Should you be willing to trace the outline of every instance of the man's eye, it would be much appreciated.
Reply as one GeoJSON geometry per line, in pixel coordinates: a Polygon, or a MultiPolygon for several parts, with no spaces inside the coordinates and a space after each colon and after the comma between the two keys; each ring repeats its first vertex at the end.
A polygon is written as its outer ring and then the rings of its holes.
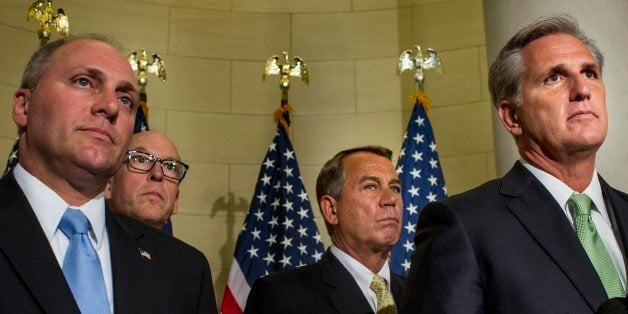
{"type": "Polygon", "coordinates": [[[79,78],[75,80],[76,84],[77,84],[82,87],[86,87],[90,86],[90,81],[88,79],[84,78],[79,78]]]}
{"type": "Polygon", "coordinates": [[[141,163],[145,163],[148,162],[148,158],[147,158],[143,156],[134,156],[133,159],[134,160],[137,162],[141,163]]]}
{"type": "Polygon", "coordinates": [[[392,190],[396,193],[401,193],[401,187],[399,186],[395,186],[391,187],[391,189],[392,190]]]}
{"type": "Polygon", "coordinates": [[[549,76],[546,80],[546,82],[552,83],[554,82],[558,82],[560,78],[558,74],[553,74],[549,76]]]}
{"type": "Polygon", "coordinates": [[[121,96],[123,97],[119,97],[120,103],[125,106],[130,108],[131,107],[133,106],[133,102],[129,97],[121,96]]]}
{"type": "Polygon", "coordinates": [[[595,72],[591,71],[586,71],[584,74],[585,77],[589,79],[593,79],[597,77],[597,74],[595,72]]]}
{"type": "Polygon", "coordinates": [[[168,162],[167,163],[163,163],[163,166],[168,170],[174,170],[176,167],[176,163],[168,162]]]}

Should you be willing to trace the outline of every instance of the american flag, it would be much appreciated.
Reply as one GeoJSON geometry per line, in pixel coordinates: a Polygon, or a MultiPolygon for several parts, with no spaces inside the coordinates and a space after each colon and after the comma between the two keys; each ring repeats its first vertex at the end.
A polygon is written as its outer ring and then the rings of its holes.
{"type": "MultiPolygon", "coordinates": [[[[293,268],[316,262],[320,259],[324,251],[323,243],[314,220],[312,208],[301,178],[294,150],[284,127],[280,123],[277,133],[269,147],[261,167],[258,179],[248,213],[237,241],[230,273],[221,308],[221,313],[242,313],[249,293],[254,281],[258,278],[280,270],[293,268]]],[[[284,112],[283,117],[289,126],[289,112],[284,112]]]]}
{"type": "Polygon", "coordinates": [[[402,195],[404,208],[403,213],[401,234],[398,243],[393,247],[391,259],[391,268],[392,272],[406,277],[410,266],[411,257],[414,251],[414,239],[418,218],[423,207],[429,202],[440,200],[446,197],[447,193],[436,147],[433,131],[422,102],[430,104],[426,93],[420,93],[412,96],[415,101],[414,108],[407,127],[397,165],[397,173],[403,187],[402,195]]]}

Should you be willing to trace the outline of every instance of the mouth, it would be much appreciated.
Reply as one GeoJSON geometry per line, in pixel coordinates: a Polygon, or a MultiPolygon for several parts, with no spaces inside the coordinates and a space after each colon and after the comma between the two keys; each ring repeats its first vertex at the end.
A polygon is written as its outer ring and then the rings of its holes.
{"type": "Polygon", "coordinates": [[[161,200],[165,199],[164,198],[162,194],[156,191],[151,191],[141,194],[144,195],[150,198],[155,198],[161,200]]]}
{"type": "Polygon", "coordinates": [[[85,127],[87,128],[82,128],[81,130],[89,133],[95,138],[112,143],[114,142],[109,132],[103,129],[95,127],[85,127]]]}
{"type": "Polygon", "coordinates": [[[385,217],[379,220],[379,222],[386,223],[392,223],[399,224],[399,219],[395,217],[391,216],[389,217],[385,217]]]}
{"type": "Polygon", "coordinates": [[[575,118],[585,118],[593,116],[593,117],[598,118],[598,116],[595,112],[588,110],[580,110],[573,113],[569,116],[567,120],[569,120],[575,118]]]}

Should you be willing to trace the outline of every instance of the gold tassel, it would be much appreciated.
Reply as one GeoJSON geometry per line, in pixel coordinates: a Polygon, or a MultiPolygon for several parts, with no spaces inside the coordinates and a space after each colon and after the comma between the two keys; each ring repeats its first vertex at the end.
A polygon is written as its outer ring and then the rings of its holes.
{"type": "Polygon", "coordinates": [[[429,95],[425,92],[412,92],[409,97],[409,102],[413,105],[417,103],[415,102],[419,102],[423,107],[427,114],[431,106],[431,101],[429,95]]]}
{"type": "Polygon", "coordinates": [[[280,105],[274,112],[274,120],[276,124],[280,124],[284,129],[288,135],[289,136],[290,131],[288,123],[284,118],[284,114],[289,114],[293,112],[294,111],[291,105],[287,104],[283,104],[285,105],[280,105]]]}

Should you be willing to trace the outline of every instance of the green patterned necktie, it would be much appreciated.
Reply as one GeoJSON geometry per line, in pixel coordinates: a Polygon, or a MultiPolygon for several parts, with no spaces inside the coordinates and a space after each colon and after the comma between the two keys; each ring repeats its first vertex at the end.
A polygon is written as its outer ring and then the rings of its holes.
{"type": "Polygon", "coordinates": [[[396,314],[397,310],[392,296],[388,289],[386,282],[384,278],[376,274],[373,279],[370,285],[370,289],[374,291],[376,295],[377,301],[377,314],[396,314]]]}
{"type": "Polygon", "coordinates": [[[620,297],[625,297],[626,294],[621,282],[617,271],[604,244],[597,232],[591,217],[591,200],[588,195],[573,193],[568,202],[574,210],[577,235],[597,273],[609,298],[620,297]]]}

